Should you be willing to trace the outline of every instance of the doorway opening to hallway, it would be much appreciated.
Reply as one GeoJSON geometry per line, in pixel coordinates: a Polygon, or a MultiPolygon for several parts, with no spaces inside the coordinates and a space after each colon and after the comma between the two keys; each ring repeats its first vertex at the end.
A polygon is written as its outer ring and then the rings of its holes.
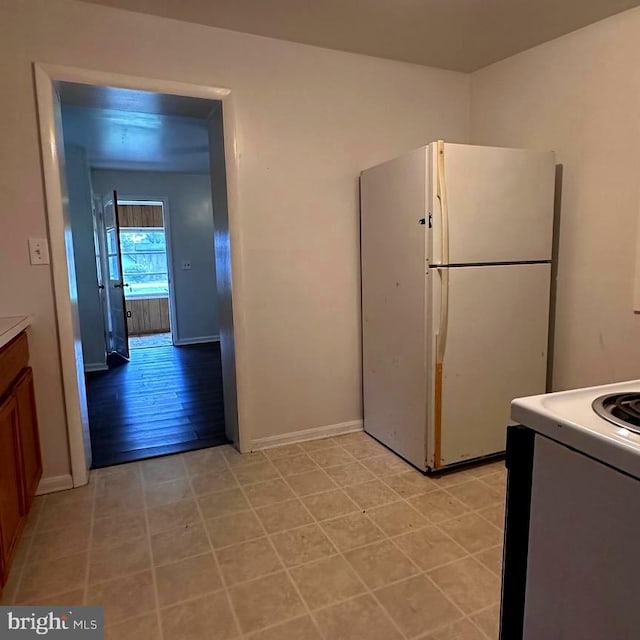
{"type": "Polygon", "coordinates": [[[212,164],[225,167],[210,146],[213,113],[220,113],[220,104],[213,100],[61,81],[58,86],[65,160],[65,169],[83,358],[90,446],[93,468],[219,445],[229,442],[226,425],[218,308],[212,164]]]}
{"type": "Polygon", "coordinates": [[[169,284],[169,273],[166,232],[162,202],[126,201],[118,201],[118,208],[120,245],[121,249],[129,349],[168,346],[173,345],[170,316],[170,308],[173,302],[169,284]]]}

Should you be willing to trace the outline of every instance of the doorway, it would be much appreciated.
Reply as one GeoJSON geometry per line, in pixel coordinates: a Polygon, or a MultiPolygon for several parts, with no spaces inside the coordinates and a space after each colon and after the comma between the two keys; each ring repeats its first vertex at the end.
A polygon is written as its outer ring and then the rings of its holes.
{"type": "Polygon", "coordinates": [[[120,248],[129,350],[174,345],[172,332],[175,300],[170,273],[171,258],[166,226],[166,215],[163,201],[123,200],[117,197],[118,224],[120,248]]]}
{"type": "MultiPolygon", "coordinates": [[[[103,197],[94,197],[94,212],[97,241],[94,239],[102,306],[104,314],[107,357],[107,371],[88,373],[86,380],[93,469],[163,455],[228,443],[225,430],[220,351],[219,343],[213,341],[188,347],[174,345],[173,328],[177,329],[172,258],[168,216],[169,200],[122,198],[115,191],[103,197]]],[[[83,299],[79,293],[79,308],[83,308],[83,299]]],[[[208,288],[214,288],[213,277],[208,288]]],[[[70,196],[70,208],[75,204],[70,196]]]]}
{"type": "Polygon", "coordinates": [[[85,359],[88,414],[93,468],[226,443],[217,307],[213,213],[209,175],[208,120],[202,116],[214,106],[182,97],[179,116],[173,107],[141,105],[115,109],[110,105],[127,100],[127,91],[110,89],[108,102],[102,103],[95,87],[88,102],[85,88],[62,83],[60,89],[63,137],[67,159],[67,177],[81,335],[85,359]],[[94,242],[95,260],[89,248],[87,199],[93,201],[93,225],[97,228],[98,242],[94,242]],[[194,259],[180,262],[182,277],[175,282],[171,246],[194,259]],[[155,195],[152,199],[120,195],[123,186],[155,195]],[[104,330],[99,332],[100,314],[96,314],[96,285],[104,319],[104,330]],[[87,354],[98,351],[99,340],[103,366],[87,354]],[[198,204],[184,193],[189,187],[197,192],[198,204]],[[169,207],[173,207],[173,225],[169,225],[169,207]],[[99,272],[88,274],[96,264],[99,272]]]}
{"type": "MultiPolygon", "coordinates": [[[[111,104],[118,101],[118,90],[131,92],[122,103],[130,106],[140,100],[148,104],[163,105],[181,103],[181,109],[187,96],[199,101],[200,108],[205,101],[209,102],[210,113],[207,119],[211,159],[209,170],[213,214],[216,219],[216,235],[209,238],[210,245],[223,243],[221,255],[216,251],[215,259],[220,265],[217,287],[226,298],[221,305],[220,335],[224,338],[212,345],[208,338],[183,347],[184,356],[174,369],[179,372],[180,384],[173,393],[181,406],[182,416],[171,415],[164,397],[163,401],[156,399],[156,418],[163,412],[173,431],[182,421],[189,420],[189,426],[198,425],[195,410],[199,410],[209,419],[213,413],[211,407],[192,394],[197,390],[211,387],[211,382],[193,361],[196,350],[217,349],[219,366],[218,403],[224,419],[226,438],[239,445],[235,369],[235,340],[231,300],[231,257],[229,253],[229,199],[226,169],[230,156],[224,145],[224,136],[229,134],[222,120],[222,99],[229,97],[229,91],[74,69],[36,65],[36,79],[50,231],[51,254],[54,259],[54,278],[59,326],[74,486],[86,483],[86,472],[93,448],[92,439],[88,437],[88,411],[82,366],[77,349],[70,348],[77,340],[79,332],[79,317],[74,317],[73,292],[77,274],[68,251],[68,231],[69,213],[64,207],[67,185],[60,161],[63,156],[63,130],[60,119],[61,95],[65,84],[74,84],[73,90],[95,99],[108,94],[111,104]],[[195,371],[195,384],[185,379],[186,371],[195,371]]],[[[110,396],[119,396],[129,410],[141,403],[119,389],[110,396]]],[[[166,449],[183,443],[166,442],[162,448],[151,447],[153,456],[176,451],[166,449]]],[[[102,411],[101,416],[112,425],[119,415],[112,411],[102,411]]],[[[148,353],[174,347],[162,346],[151,349],[132,349],[133,352],[148,353]]],[[[137,378],[139,389],[149,388],[150,378],[137,378]]],[[[170,369],[166,363],[155,367],[155,380],[159,371],[170,369]]],[[[96,371],[88,374],[105,377],[109,371],[96,371]]],[[[119,370],[131,370],[132,359],[119,370]]],[[[147,406],[153,404],[154,398],[147,394],[147,406]]],[[[121,278],[121,288],[124,292],[126,281],[121,278]]],[[[203,444],[204,438],[199,446],[211,446],[211,442],[203,444]]],[[[169,330],[175,333],[170,319],[169,330]]],[[[93,466],[101,466],[98,459],[93,466]]],[[[211,357],[207,366],[211,370],[211,357]]]]}

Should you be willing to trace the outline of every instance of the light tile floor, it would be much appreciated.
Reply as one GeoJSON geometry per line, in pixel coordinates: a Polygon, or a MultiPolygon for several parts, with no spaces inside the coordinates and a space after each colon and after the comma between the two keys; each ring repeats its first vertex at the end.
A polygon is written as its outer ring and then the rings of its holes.
{"type": "Polygon", "coordinates": [[[387,640],[417,638],[433,640],[497,640],[503,514],[506,476],[503,463],[494,463],[433,479],[424,477],[365,434],[359,433],[244,455],[226,446],[94,471],[89,486],[36,499],[2,602],[38,604],[103,604],[109,639],[212,640],[243,638],[257,640],[387,640]]]}

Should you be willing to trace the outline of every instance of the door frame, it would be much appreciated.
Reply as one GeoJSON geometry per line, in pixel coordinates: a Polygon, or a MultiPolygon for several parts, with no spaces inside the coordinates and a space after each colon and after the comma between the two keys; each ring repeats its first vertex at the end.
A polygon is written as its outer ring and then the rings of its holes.
{"type": "Polygon", "coordinates": [[[169,200],[168,196],[160,195],[130,195],[126,194],[118,197],[118,202],[124,205],[139,203],[148,204],[161,203],[163,214],[163,228],[165,236],[166,246],[166,255],[169,283],[169,295],[168,293],[170,330],[172,339],[172,343],[175,347],[179,332],[176,308],[174,267],[173,258],[173,249],[171,231],[169,200]]]}
{"type": "Polygon", "coordinates": [[[250,437],[244,431],[244,411],[241,402],[246,359],[244,352],[243,276],[241,262],[242,241],[239,226],[238,180],[239,164],[234,102],[234,95],[230,89],[175,81],[35,62],[34,69],[37,114],[39,122],[47,221],[48,227],[53,285],[71,472],[74,487],[85,485],[89,478],[89,467],[84,434],[88,432],[87,399],[78,375],[84,375],[77,308],[77,299],[72,255],[68,255],[67,236],[70,232],[67,208],[63,202],[64,170],[64,155],[60,156],[57,146],[58,134],[55,96],[57,82],[69,82],[123,88],[214,100],[222,104],[225,171],[227,201],[224,215],[228,215],[230,254],[228,268],[232,286],[231,301],[233,310],[231,341],[228,347],[231,359],[223,357],[223,380],[226,374],[235,384],[225,386],[224,400],[226,406],[234,407],[235,425],[226,425],[233,433],[234,444],[244,452],[250,437]]]}

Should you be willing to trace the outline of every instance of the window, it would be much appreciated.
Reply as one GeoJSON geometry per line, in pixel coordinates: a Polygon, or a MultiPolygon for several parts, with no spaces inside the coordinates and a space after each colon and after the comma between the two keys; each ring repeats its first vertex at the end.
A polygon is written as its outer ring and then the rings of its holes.
{"type": "Polygon", "coordinates": [[[168,297],[169,292],[165,233],[163,227],[120,227],[120,240],[124,281],[129,286],[125,286],[125,298],[129,299],[140,298],[155,298],[168,297]]]}

